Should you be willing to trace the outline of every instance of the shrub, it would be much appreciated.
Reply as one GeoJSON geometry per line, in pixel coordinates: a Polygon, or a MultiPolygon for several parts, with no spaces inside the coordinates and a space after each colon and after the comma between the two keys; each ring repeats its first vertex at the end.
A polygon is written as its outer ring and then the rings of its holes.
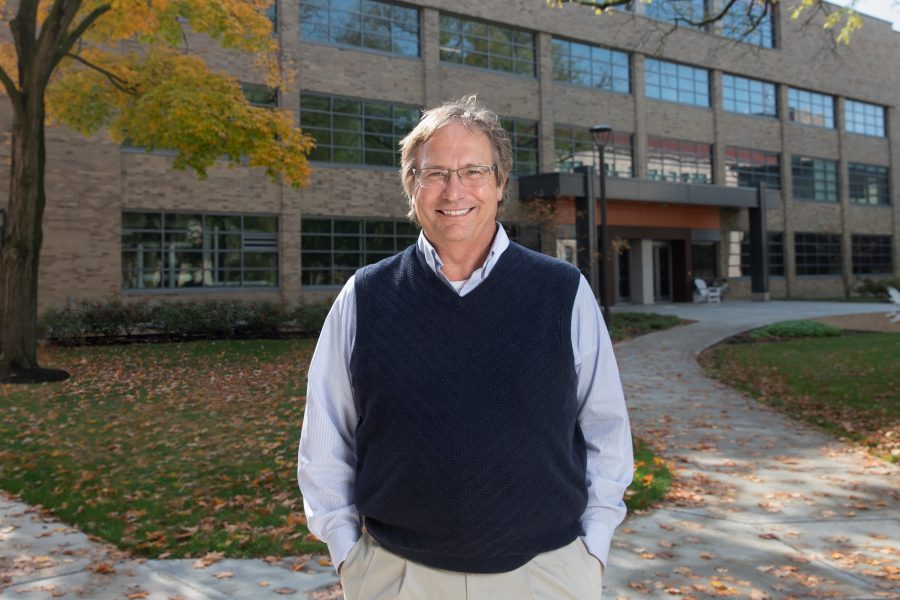
{"type": "Polygon", "coordinates": [[[301,331],[319,334],[320,333],[333,301],[327,300],[319,302],[306,303],[302,298],[291,312],[288,319],[301,331]]]}
{"type": "Polygon", "coordinates": [[[870,279],[862,279],[857,283],[856,292],[862,296],[881,298],[888,298],[887,288],[890,287],[900,290],[900,278],[889,278],[880,280],[870,279]]]}
{"type": "Polygon", "coordinates": [[[42,317],[39,325],[46,333],[47,338],[61,345],[78,345],[84,343],[87,331],[83,317],[77,306],[69,304],[62,308],[52,308],[47,310],[42,317]]]}
{"type": "Polygon", "coordinates": [[[755,339],[768,338],[793,338],[826,337],[838,336],[842,334],[841,329],[815,321],[805,320],[788,320],[763,327],[755,330],[750,333],[750,337],[755,339]]]}

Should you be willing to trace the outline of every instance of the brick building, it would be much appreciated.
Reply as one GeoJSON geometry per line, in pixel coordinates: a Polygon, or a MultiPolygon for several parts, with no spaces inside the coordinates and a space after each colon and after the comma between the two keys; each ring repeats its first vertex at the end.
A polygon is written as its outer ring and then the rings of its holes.
{"type": "MultiPolygon", "coordinates": [[[[295,89],[271,96],[254,84],[254,69],[246,58],[210,48],[210,63],[235,73],[257,103],[274,102],[295,112],[298,123],[318,140],[310,183],[301,191],[269,182],[260,170],[218,168],[201,182],[192,173],[172,171],[170,154],[116,146],[103,137],[84,138],[60,128],[48,128],[47,198],[39,287],[40,310],[74,299],[232,297],[296,301],[302,296],[334,295],[355,268],[394,253],[415,240],[397,172],[396,143],[417,119],[419,109],[472,91],[503,116],[516,152],[516,174],[502,219],[518,240],[564,258],[573,256],[574,199],[557,189],[541,202],[518,197],[526,182],[594,161],[587,128],[601,121],[615,130],[605,154],[609,179],[609,228],[618,250],[609,275],[616,302],[690,301],[693,278],[728,280],[733,296],[750,296],[749,217],[758,181],[769,187],[765,212],[772,297],[834,297],[862,278],[897,277],[900,270],[898,195],[900,188],[900,35],[884,22],[867,17],[849,46],[836,46],[816,16],[809,25],[791,19],[785,6],[745,39],[734,39],[743,24],[734,17],[704,30],[672,24],[679,16],[663,1],[597,16],[587,7],[548,8],[543,0],[384,3],[376,0],[279,0],[273,13],[284,66],[296,70],[295,89]]],[[[703,0],[677,3],[681,10],[702,10],[703,0]]]]}

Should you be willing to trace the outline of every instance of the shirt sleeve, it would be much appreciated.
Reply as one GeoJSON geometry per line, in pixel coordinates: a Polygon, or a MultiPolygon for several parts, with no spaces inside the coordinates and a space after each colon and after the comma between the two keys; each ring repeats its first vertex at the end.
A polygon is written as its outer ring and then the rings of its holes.
{"type": "Polygon", "coordinates": [[[630,426],[622,387],[610,337],[598,305],[585,278],[581,276],[572,315],[572,339],[577,377],[577,391],[580,404],[579,423],[586,441],[588,500],[581,524],[585,532],[583,539],[590,553],[606,565],[614,529],[622,522],[627,511],[622,497],[633,478],[633,459],[630,426]]]}
{"type": "Polygon", "coordinates": [[[354,432],[358,418],[350,382],[349,365],[356,328],[356,314],[354,282],[352,276],[338,296],[327,316],[309,367],[306,405],[298,452],[298,481],[303,498],[309,531],[327,543],[335,570],[341,565],[360,536],[360,519],[353,501],[356,461],[354,432]]]}

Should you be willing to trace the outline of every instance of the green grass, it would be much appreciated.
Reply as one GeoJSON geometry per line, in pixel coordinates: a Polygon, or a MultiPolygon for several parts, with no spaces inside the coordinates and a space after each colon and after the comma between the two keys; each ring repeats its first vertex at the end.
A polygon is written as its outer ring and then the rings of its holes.
{"type": "Polygon", "coordinates": [[[662,499],[672,484],[672,474],[663,460],[655,455],[647,444],[637,438],[634,442],[634,453],[635,469],[634,478],[626,493],[625,501],[629,510],[640,510],[648,508],[662,499]]]}
{"type": "Polygon", "coordinates": [[[610,334],[613,341],[621,341],[649,333],[666,329],[687,323],[676,316],[653,313],[629,312],[611,314],[610,334]]]}
{"type": "MultiPolygon", "coordinates": [[[[119,346],[53,347],[41,352],[42,365],[67,369],[73,376],[65,382],[28,386],[0,385],[0,487],[19,495],[26,502],[45,507],[62,520],[136,554],[151,557],[192,557],[218,551],[232,558],[324,552],[326,546],[308,534],[296,481],[296,447],[303,418],[306,370],[316,340],[298,340],[225,340],[119,346]]],[[[631,508],[645,508],[664,494],[671,478],[664,464],[641,443],[636,444],[638,470],[626,501],[631,508]]]]}
{"type": "Polygon", "coordinates": [[[35,386],[0,386],[0,487],[20,495],[27,503],[43,505],[62,519],[115,544],[145,556],[193,556],[216,550],[235,557],[293,554],[323,550],[324,546],[308,537],[295,477],[296,447],[303,416],[305,375],[314,340],[249,340],[52,349],[42,357],[45,365],[68,369],[73,377],[65,382],[35,386]]]}
{"type": "Polygon", "coordinates": [[[900,371],[897,367],[900,354],[900,333],[868,333],[743,344],[723,344],[710,349],[702,355],[701,362],[713,376],[747,391],[765,403],[838,436],[866,444],[882,455],[889,444],[887,433],[896,431],[900,418],[900,371]]]}
{"type": "Polygon", "coordinates": [[[798,338],[821,337],[831,337],[840,336],[843,331],[839,328],[815,321],[807,320],[789,320],[776,323],[762,327],[750,332],[749,336],[754,339],[771,338],[798,338]]]}

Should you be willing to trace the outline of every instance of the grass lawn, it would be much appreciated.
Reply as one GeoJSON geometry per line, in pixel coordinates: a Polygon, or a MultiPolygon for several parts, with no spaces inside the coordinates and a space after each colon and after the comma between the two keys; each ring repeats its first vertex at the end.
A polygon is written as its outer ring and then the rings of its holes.
{"type": "Polygon", "coordinates": [[[900,333],[866,333],[813,338],[720,345],[707,350],[701,357],[701,362],[713,376],[748,391],[761,401],[834,434],[869,446],[880,456],[896,461],[898,457],[890,457],[890,450],[900,432],[900,368],[900,333]]]}
{"type": "MultiPolygon", "coordinates": [[[[230,557],[289,555],[326,550],[307,530],[295,477],[297,447],[305,403],[305,376],[315,339],[287,340],[227,340],[156,344],[47,348],[41,352],[42,365],[67,369],[73,377],[64,382],[31,386],[0,385],[0,487],[19,495],[25,502],[44,506],[59,518],[138,555],[188,557],[215,551],[230,557]]],[[[664,464],[641,445],[636,448],[638,471],[626,502],[633,508],[645,508],[664,493],[669,478],[664,464]]],[[[659,329],[659,323],[640,315],[649,330],[659,329]]]]}
{"type": "Polygon", "coordinates": [[[689,322],[672,315],[665,315],[654,313],[628,312],[611,314],[610,334],[613,341],[621,341],[641,335],[674,327],[689,322]]]}

